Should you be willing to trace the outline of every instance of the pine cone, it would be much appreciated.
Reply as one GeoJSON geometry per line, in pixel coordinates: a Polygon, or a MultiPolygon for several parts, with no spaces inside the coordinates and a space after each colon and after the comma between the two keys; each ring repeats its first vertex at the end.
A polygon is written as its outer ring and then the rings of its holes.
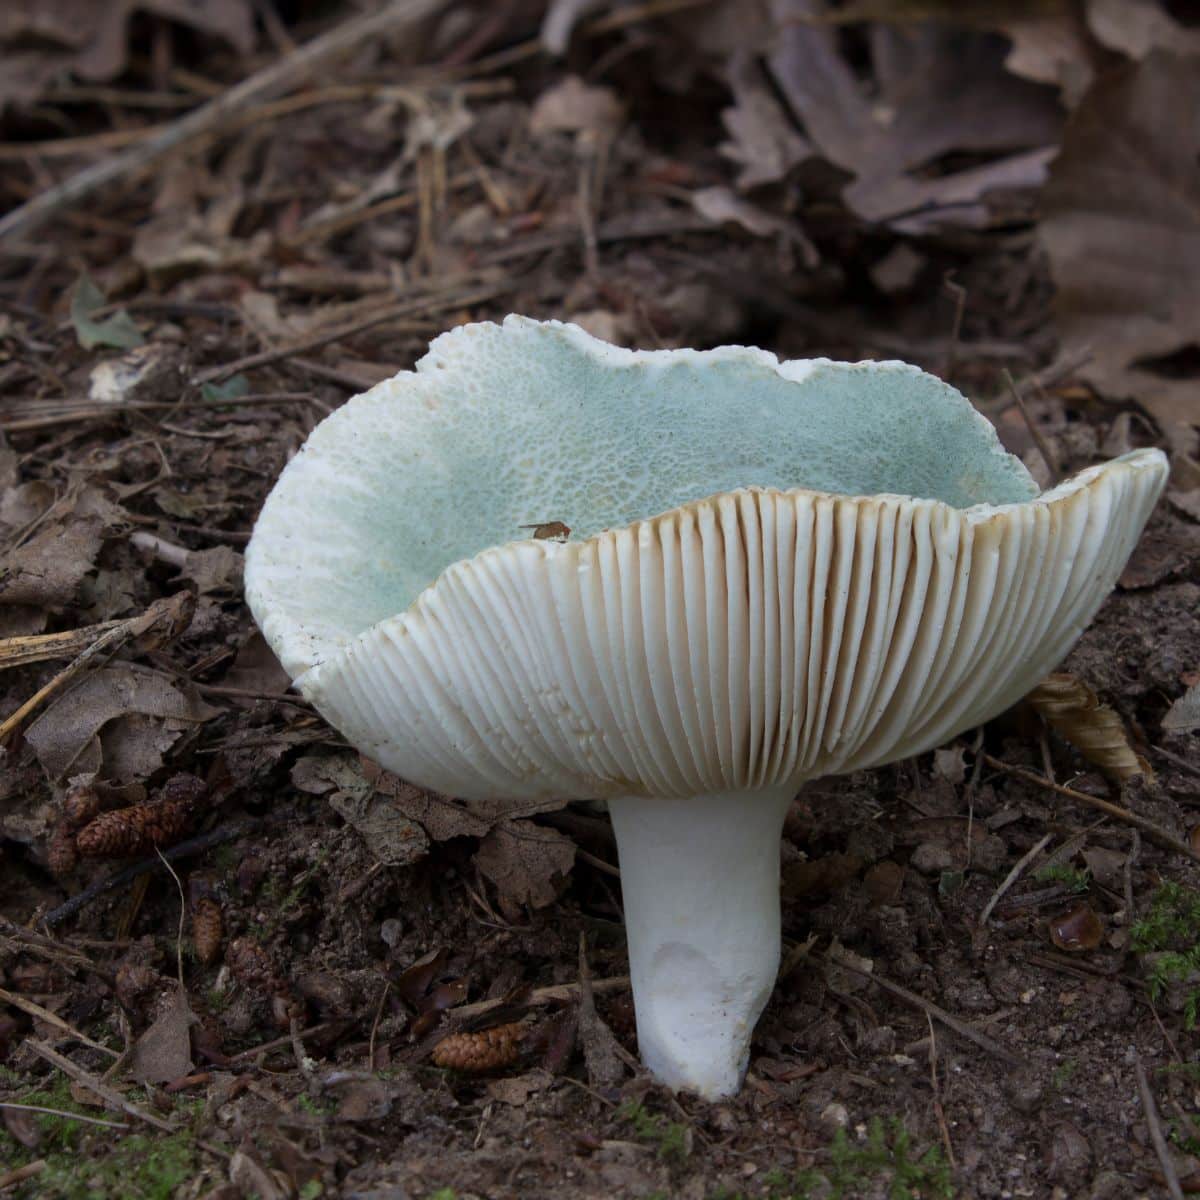
{"type": "Polygon", "coordinates": [[[191,917],[192,937],[197,958],[201,963],[208,965],[215,961],[220,952],[223,933],[222,911],[217,901],[210,897],[202,897],[194,902],[191,917]]]}
{"type": "Polygon", "coordinates": [[[518,1021],[471,1033],[462,1032],[450,1035],[437,1044],[433,1051],[432,1060],[436,1066],[468,1073],[483,1073],[510,1066],[519,1057],[519,1044],[523,1027],[518,1021]]]}
{"type": "Polygon", "coordinates": [[[79,831],[76,841],[80,853],[87,857],[126,857],[147,852],[158,846],[168,845],[180,839],[189,830],[191,805],[180,802],[160,801],[152,803],[137,805],[100,814],[79,831]]]}
{"type": "Polygon", "coordinates": [[[68,790],[63,801],[62,812],[63,820],[71,831],[77,831],[94,819],[101,811],[101,799],[93,787],[87,784],[75,784],[68,790]]]}
{"type": "Polygon", "coordinates": [[[74,833],[65,821],[60,821],[52,833],[47,845],[47,858],[48,866],[52,874],[60,878],[71,873],[78,864],[79,856],[74,833]]]}

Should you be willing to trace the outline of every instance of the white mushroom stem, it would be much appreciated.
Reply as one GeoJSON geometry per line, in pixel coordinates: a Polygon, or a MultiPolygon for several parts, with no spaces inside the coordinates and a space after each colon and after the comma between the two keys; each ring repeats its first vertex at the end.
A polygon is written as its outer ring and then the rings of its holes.
{"type": "Polygon", "coordinates": [[[745,1075],[753,1029],[771,994],[780,958],[780,836],[795,788],[709,794],[680,799],[629,797],[610,799],[609,808],[617,840],[639,1048],[643,1061],[660,1082],[711,1099],[735,1094],[745,1075]]]}

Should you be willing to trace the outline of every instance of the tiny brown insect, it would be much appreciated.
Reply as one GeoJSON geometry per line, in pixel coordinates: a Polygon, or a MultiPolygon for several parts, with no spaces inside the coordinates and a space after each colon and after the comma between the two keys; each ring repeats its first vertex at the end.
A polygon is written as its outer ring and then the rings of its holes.
{"type": "Polygon", "coordinates": [[[212,897],[204,896],[195,901],[192,908],[191,922],[193,943],[196,955],[200,962],[206,965],[213,963],[220,953],[223,931],[222,911],[218,902],[212,897]]]}
{"type": "Polygon", "coordinates": [[[437,1066],[467,1073],[483,1073],[512,1065],[518,1059],[522,1025],[516,1022],[496,1026],[479,1032],[450,1034],[433,1049],[432,1061],[437,1066]]]}

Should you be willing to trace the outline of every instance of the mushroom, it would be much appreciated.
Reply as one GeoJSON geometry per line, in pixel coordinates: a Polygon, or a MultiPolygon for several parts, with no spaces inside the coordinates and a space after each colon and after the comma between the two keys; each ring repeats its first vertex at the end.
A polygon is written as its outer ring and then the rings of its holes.
{"type": "Polygon", "coordinates": [[[772,989],[780,958],[779,837],[788,806],[807,780],[893,762],[936,746],[1009,707],[1063,658],[1116,581],[1167,478],[1163,454],[1141,449],[1085,471],[1042,494],[1020,462],[1002,450],[993,428],[955,389],[903,362],[788,361],[752,348],[634,352],[606,344],[567,324],[510,317],[502,324],[468,324],[438,338],[418,365],[345,404],[314,431],[268,496],[246,554],[246,596],[263,633],[304,696],[362,752],[412,782],[469,799],[607,799],[617,839],[640,1053],[659,1081],[715,1099],[737,1091],[747,1067],[751,1034],[772,989]],[[569,541],[530,539],[523,530],[554,521],[574,531],[569,541]]]}

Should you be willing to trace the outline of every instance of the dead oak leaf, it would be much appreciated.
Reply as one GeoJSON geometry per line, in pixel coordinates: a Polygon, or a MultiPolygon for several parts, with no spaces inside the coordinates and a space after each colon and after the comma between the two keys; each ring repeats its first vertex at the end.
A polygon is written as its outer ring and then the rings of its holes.
{"type": "Polygon", "coordinates": [[[987,213],[981,202],[988,191],[1001,187],[1037,185],[1044,162],[1026,152],[1042,150],[1058,140],[1063,116],[1054,90],[1016,77],[1005,69],[1006,42],[992,35],[925,24],[895,27],[880,23],[868,29],[871,78],[864,81],[843,53],[835,30],[812,22],[821,10],[810,0],[778,0],[774,10],[781,27],[767,62],[775,81],[822,157],[855,176],[842,195],[847,205],[865,221],[887,221],[903,231],[921,232],[935,216],[938,223],[981,224],[987,213]],[[1002,155],[998,160],[963,172],[950,171],[919,179],[944,156],[957,152],[1002,155]]]}
{"type": "Polygon", "coordinates": [[[1165,427],[1200,423],[1200,407],[1194,382],[1155,373],[1146,360],[1162,359],[1200,343],[1200,60],[1155,49],[1144,60],[1099,78],[1073,113],[1043,196],[1040,230],[1057,287],[1055,314],[1065,354],[1088,349],[1092,356],[1079,373],[1107,394],[1133,396],[1165,427]]]}
{"type": "Polygon", "coordinates": [[[473,860],[483,875],[496,886],[502,908],[507,914],[517,915],[524,906],[545,907],[556,900],[574,863],[576,847],[573,841],[563,833],[521,819],[497,825],[483,840],[473,860]]]}
{"type": "Polygon", "coordinates": [[[197,1020],[189,1005],[186,993],[177,986],[168,996],[157,1018],[141,1035],[133,1047],[131,1069],[132,1076],[140,1083],[166,1083],[188,1074],[192,1067],[190,1037],[190,1028],[197,1020]]]}
{"type": "Polygon", "coordinates": [[[84,578],[92,569],[104,539],[100,521],[89,519],[72,519],[48,526],[10,554],[0,569],[0,605],[30,605],[45,609],[60,609],[73,601],[84,578]]]}

